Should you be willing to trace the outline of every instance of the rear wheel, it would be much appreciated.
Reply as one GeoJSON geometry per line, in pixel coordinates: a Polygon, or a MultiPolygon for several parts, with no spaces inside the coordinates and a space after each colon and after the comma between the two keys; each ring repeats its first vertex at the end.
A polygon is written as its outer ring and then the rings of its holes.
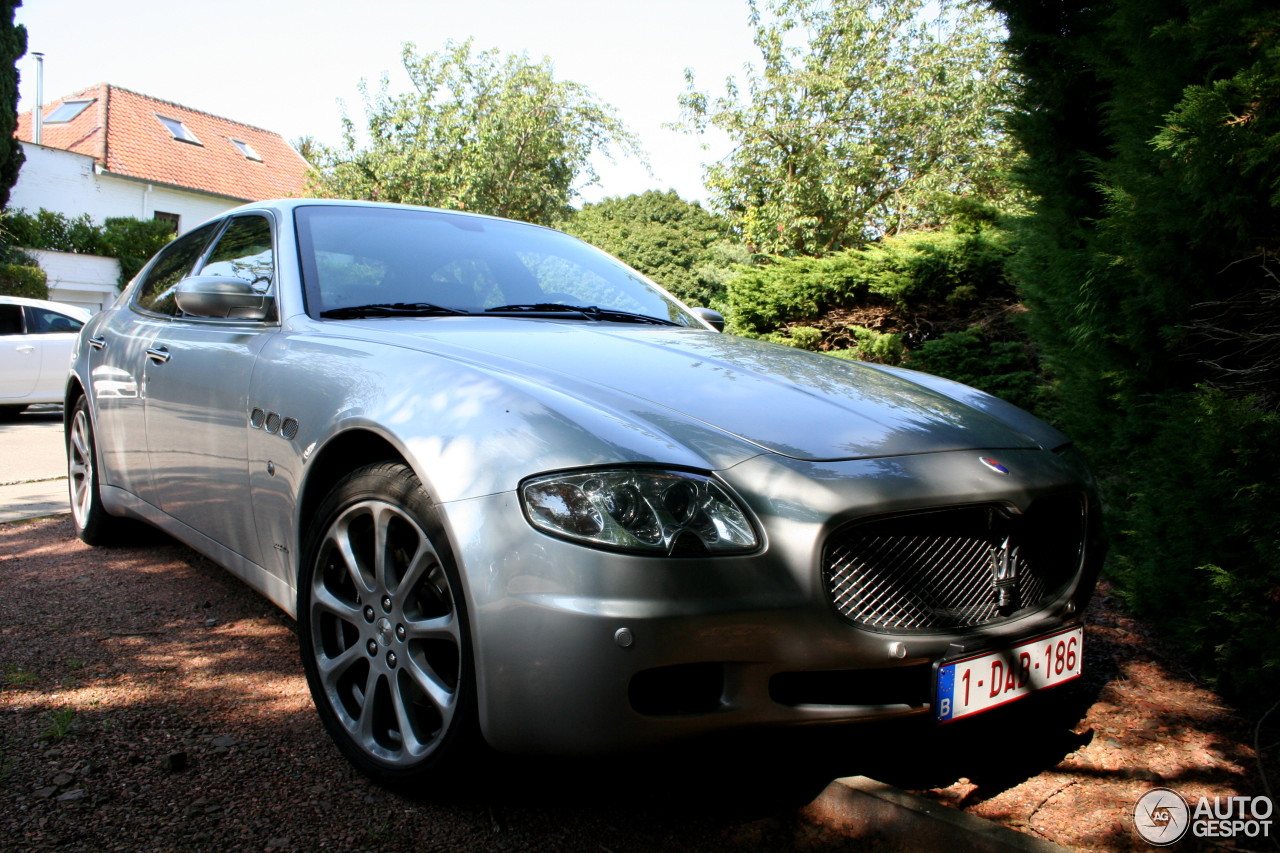
{"type": "Polygon", "coordinates": [[[66,434],[68,469],[69,495],[73,521],[79,538],[90,545],[103,545],[113,541],[119,521],[108,514],[101,499],[95,440],[87,399],[82,396],[76,402],[67,423],[66,434]]]}
{"type": "Polygon", "coordinates": [[[298,586],[298,622],[301,651],[309,686],[324,725],[348,759],[365,774],[389,786],[444,782],[468,750],[478,746],[473,667],[465,603],[459,576],[436,512],[416,475],[402,463],[380,463],[357,470],[340,482],[325,500],[308,535],[298,586]]]}

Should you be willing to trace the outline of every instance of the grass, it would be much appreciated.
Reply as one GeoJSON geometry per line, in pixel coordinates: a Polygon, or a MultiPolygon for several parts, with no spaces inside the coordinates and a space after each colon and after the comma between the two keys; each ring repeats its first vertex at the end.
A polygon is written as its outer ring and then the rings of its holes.
{"type": "Polygon", "coordinates": [[[38,679],[35,674],[22,669],[14,665],[6,664],[4,667],[4,680],[7,685],[23,685],[33,683],[38,679]]]}
{"type": "Polygon", "coordinates": [[[41,735],[44,739],[55,742],[63,740],[71,731],[75,722],[76,710],[68,708],[48,712],[47,717],[49,723],[41,735]]]}

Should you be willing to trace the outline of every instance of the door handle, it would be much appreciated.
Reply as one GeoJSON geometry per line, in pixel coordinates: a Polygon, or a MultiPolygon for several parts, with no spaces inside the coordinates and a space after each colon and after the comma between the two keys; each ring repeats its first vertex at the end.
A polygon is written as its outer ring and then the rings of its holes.
{"type": "Polygon", "coordinates": [[[146,356],[154,362],[162,364],[166,363],[170,360],[171,356],[167,348],[160,346],[146,349],[146,356]]]}
{"type": "Polygon", "coordinates": [[[107,342],[106,337],[99,335],[88,338],[88,344],[95,350],[101,351],[107,347],[107,342]]]}
{"type": "Polygon", "coordinates": [[[24,354],[29,354],[35,352],[35,347],[32,345],[21,345],[17,347],[17,352],[24,354]]]}

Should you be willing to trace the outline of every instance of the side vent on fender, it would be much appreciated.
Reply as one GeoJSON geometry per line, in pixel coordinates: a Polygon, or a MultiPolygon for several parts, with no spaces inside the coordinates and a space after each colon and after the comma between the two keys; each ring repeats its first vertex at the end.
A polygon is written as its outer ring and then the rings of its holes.
{"type": "Polygon", "coordinates": [[[300,428],[299,422],[293,417],[283,418],[280,414],[273,412],[268,412],[260,408],[253,408],[249,416],[249,427],[256,429],[261,429],[270,434],[277,434],[286,440],[292,441],[297,435],[300,428]]]}

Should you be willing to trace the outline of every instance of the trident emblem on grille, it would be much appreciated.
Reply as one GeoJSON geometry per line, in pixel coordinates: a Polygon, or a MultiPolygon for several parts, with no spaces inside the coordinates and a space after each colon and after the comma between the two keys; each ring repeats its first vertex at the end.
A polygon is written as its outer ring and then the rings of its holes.
{"type": "Polygon", "coordinates": [[[1020,608],[1020,595],[1018,571],[1018,548],[1010,542],[1010,537],[1006,536],[1001,544],[993,548],[991,554],[993,585],[997,610],[1002,616],[1008,616],[1020,608]]]}

